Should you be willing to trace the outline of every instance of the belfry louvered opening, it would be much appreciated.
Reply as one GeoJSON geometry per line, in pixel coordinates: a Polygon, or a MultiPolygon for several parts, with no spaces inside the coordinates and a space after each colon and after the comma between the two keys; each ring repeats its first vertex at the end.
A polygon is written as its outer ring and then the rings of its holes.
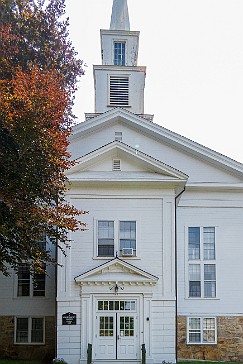
{"type": "Polygon", "coordinates": [[[124,106],[128,106],[129,104],[129,77],[114,76],[110,76],[110,105],[124,106]]]}

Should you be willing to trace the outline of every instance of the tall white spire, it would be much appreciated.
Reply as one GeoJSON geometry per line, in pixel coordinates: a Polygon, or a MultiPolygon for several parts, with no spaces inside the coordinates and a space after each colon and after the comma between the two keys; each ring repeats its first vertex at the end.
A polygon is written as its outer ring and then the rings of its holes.
{"type": "Polygon", "coordinates": [[[110,30],[123,30],[130,31],[130,26],[129,15],[128,11],[127,0],[113,0],[113,4],[112,11],[110,26],[110,30]]]}

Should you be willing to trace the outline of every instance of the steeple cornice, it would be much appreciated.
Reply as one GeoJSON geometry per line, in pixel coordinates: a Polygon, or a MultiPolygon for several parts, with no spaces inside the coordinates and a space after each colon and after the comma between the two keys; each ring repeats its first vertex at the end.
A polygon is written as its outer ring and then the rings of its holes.
{"type": "Polygon", "coordinates": [[[113,4],[112,11],[110,26],[110,30],[125,30],[129,31],[130,29],[129,13],[128,12],[127,0],[113,0],[113,4]]]}

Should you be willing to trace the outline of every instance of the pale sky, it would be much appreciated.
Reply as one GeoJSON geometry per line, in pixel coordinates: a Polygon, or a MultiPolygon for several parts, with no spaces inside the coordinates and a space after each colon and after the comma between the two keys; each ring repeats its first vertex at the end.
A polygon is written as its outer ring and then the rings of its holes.
{"type": "MultiPolygon", "coordinates": [[[[154,114],[154,122],[162,126],[238,161],[243,163],[243,0],[128,0],[131,30],[140,31],[140,39],[138,65],[147,67],[145,91],[145,113],[154,114]]],[[[93,64],[97,65],[101,64],[100,46],[100,29],[109,29],[112,6],[113,0],[66,0],[67,8],[67,14],[70,19],[70,37],[81,59],[87,64],[86,73],[80,80],[74,110],[79,122],[84,121],[84,112],[94,112],[94,97],[93,64]]]]}

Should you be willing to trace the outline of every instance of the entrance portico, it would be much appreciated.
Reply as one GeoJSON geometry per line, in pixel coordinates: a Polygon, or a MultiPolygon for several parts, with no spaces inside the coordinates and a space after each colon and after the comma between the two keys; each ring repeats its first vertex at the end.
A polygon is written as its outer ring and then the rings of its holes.
{"type": "Polygon", "coordinates": [[[81,325],[81,359],[80,363],[86,363],[88,342],[92,344],[93,359],[95,363],[102,362],[111,363],[136,362],[141,362],[141,345],[145,342],[150,330],[149,316],[150,306],[150,301],[153,295],[153,291],[158,280],[158,278],[118,258],[116,258],[94,269],[75,278],[76,283],[80,285],[81,325]]]}

